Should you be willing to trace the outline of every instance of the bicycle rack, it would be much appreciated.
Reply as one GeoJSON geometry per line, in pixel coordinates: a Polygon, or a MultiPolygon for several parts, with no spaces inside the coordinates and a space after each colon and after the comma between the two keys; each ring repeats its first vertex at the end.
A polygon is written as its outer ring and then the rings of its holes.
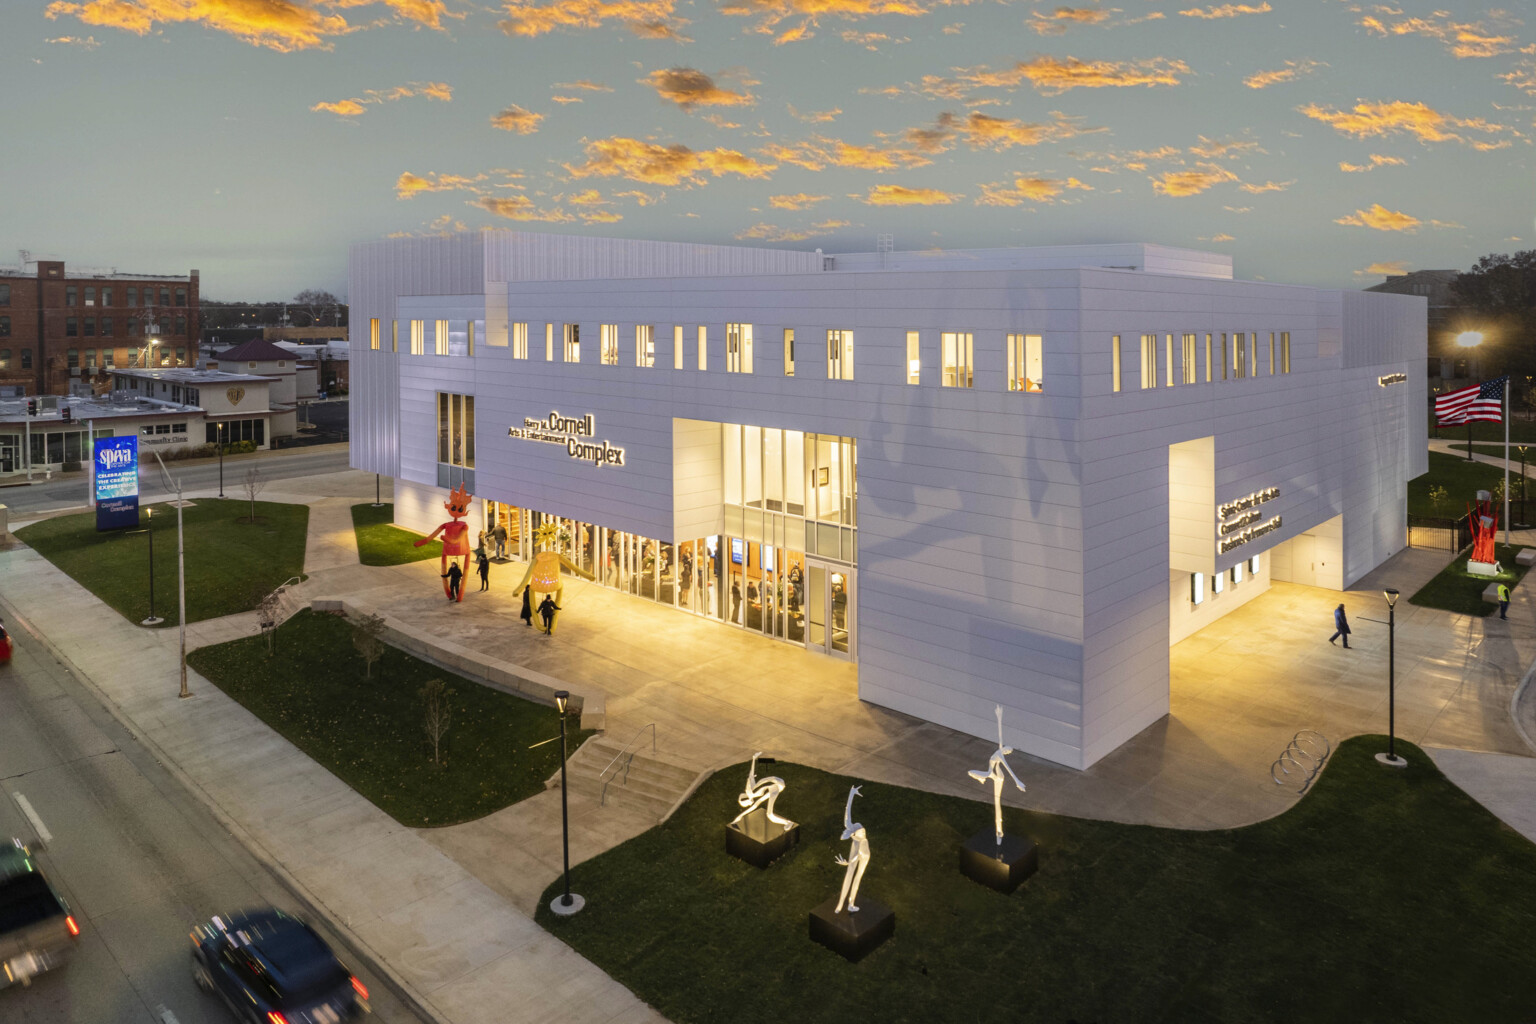
{"type": "Polygon", "coordinates": [[[1306,729],[1297,732],[1283,752],[1271,765],[1270,774],[1276,785],[1286,787],[1296,786],[1297,796],[1306,792],[1331,753],[1331,743],[1318,731],[1306,729]]]}

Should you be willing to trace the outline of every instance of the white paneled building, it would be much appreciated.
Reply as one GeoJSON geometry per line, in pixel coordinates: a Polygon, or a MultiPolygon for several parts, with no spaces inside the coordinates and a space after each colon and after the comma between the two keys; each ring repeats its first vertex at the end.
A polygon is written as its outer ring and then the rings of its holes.
{"type": "Polygon", "coordinates": [[[499,232],[359,244],[350,255],[353,465],[396,478],[396,521],[423,532],[441,521],[446,488],[463,482],[476,497],[472,529],[505,526],[513,555],[528,553],[539,528],[598,582],[706,619],[857,662],[861,698],[979,736],[993,736],[992,705],[1002,703],[1012,745],[1062,764],[1086,768],[1169,711],[1169,646],[1284,579],[1341,590],[1404,546],[1407,479],[1426,471],[1426,310],[1423,298],[1234,281],[1229,257],[1150,244],[846,255],[499,232]]]}

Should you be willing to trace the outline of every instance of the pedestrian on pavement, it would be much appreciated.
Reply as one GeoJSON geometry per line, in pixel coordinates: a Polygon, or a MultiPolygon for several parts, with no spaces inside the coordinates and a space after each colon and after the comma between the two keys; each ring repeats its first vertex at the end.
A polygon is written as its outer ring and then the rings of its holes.
{"type": "Polygon", "coordinates": [[[1343,638],[1343,646],[1346,650],[1350,648],[1348,641],[1351,630],[1347,620],[1344,604],[1340,603],[1333,614],[1336,626],[1336,632],[1328,639],[1332,645],[1341,635],[1343,638]]]}
{"type": "Polygon", "coordinates": [[[448,601],[458,601],[462,581],[463,573],[457,561],[452,561],[449,567],[449,571],[442,575],[448,580],[449,586],[448,601]]]}
{"type": "Polygon", "coordinates": [[[480,591],[485,592],[489,590],[488,578],[490,565],[490,561],[486,552],[482,550],[479,555],[477,561],[477,569],[481,580],[480,591]]]}
{"type": "Polygon", "coordinates": [[[554,601],[551,595],[546,594],[538,609],[543,622],[545,634],[552,634],[552,626],[555,614],[560,608],[554,601]]]}
{"type": "Polygon", "coordinates": [[[530,629],[533,624],[533,611],[531,601],[531,587],[525,586],[522,597],[522,605],[520,617],[530,629]]]}
{"type": "Polygon", "coordinates": [[[1507,611],[1510,601],[1510,591],[1507,584],[1500,582],[1497,592],[1501,619],[1507,619],[1507,611]]]}
{"type": "Polygon", "coordinates": [[[493,533],[496,549],[496,557],[499,561],[505,559],[505,554],[508,537],[508,530],[504,524],[498,523],[494,529],[493,533]]]}
{"type": "Polygon", "coordinates": [[[732,599],[732,621],[739,624],[742,622],[741,613],[741,597],[742,599],[739,577],[733,577],[731,593],[732,599]]]}

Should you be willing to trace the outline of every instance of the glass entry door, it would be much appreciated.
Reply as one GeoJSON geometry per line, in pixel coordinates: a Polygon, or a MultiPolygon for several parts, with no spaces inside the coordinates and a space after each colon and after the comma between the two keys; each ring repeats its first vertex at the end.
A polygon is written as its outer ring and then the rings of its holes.
{"type": "Polygon", "coordinates": [[[852,639],[855,623],[854,572],[846,567],[820,563],[807,559],[806,626],[805,640],[808,649],[851,660],[853,649],[852,639]]]}

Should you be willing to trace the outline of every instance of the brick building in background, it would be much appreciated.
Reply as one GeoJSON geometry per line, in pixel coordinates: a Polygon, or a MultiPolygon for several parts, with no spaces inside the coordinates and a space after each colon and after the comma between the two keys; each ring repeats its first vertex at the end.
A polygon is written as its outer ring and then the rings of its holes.
{"type": "Polygon", "coordinates": [[[112,269],[67,271],[64,261],[34,260],[15,268],[0,268],[0,394],[71,394],[71,385],[104,386],[113,368],[148,366],[190,366],[195,361],[199,322],[199,274],[195,269],[185,276],[126,274],[112,269]]]}

